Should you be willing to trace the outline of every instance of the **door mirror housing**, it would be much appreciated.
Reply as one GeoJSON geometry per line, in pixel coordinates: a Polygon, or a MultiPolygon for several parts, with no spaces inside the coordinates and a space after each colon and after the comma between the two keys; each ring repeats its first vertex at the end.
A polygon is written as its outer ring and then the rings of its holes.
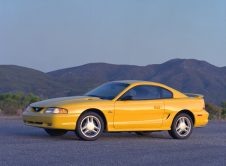
{"type": "Polygon", "coordinates": [[[123,101],[132,100],[133,97],[131,95],[127,95],[125,96],[124,96],[119,100],[123,101]]]}

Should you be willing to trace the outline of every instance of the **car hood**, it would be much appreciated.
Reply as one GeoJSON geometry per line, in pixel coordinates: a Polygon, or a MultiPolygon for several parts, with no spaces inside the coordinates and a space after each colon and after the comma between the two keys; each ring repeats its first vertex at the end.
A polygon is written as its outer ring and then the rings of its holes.
{"type": "Polygon", "coordinates": [[[34,107],[58,107],[66,105],[80,103],[87,102],[91,102],[103,100],[101,99],[96,97],[82,96],[75,96],[71,97],[66,97],[56,98],[45,100],[39,102],[33,103],[29,106],[34,107]]]}

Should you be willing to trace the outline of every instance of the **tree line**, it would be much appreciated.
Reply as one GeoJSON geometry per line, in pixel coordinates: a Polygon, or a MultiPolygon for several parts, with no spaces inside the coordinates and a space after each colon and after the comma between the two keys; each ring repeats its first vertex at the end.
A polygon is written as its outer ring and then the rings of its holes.
{"type": "Polygon", "coordinates": [[[0,115],[21,115],[22,111],[31,103],[36,102],[42,100],[41,98],[35,95],[30,93],[31,94],[26,94],[22,92],[17,92],[19,93],[10,93],[0,94],[0,115]]]}

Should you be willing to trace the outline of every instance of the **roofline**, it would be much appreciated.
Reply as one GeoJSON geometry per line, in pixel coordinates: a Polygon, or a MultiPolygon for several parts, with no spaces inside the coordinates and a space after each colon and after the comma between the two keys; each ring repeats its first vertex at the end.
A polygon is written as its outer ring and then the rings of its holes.
{"type": "Polygon", "coordinates": [[[114,80],[116,81],[111,81],[113,82],[126,83],[130,84],[137,83],[145,83],[143,82],[149,83],[153,83],[149,81],[139,80],[114,80]]]}
{"type": "Polygon", "coordinates": [[[182,98],[187,97],[186,95],[173,88],[163,84],[156,82],[145,81],[139,80],[121,80],[117,81],[111,81],[114,82],[124,83],[131,84],[119,94],[113,99],[114,101],[118,100],[119,97],[127,91],[127,90],[132,88],[136,86],[143,85],[159,86],[166,89],[170,91],[174,94],[174,98],[182,98]]]}
{"type": "MultiPolygon", "coordinates": [[[[147,81],[143,80],[117,80],[115,81],[111,81],[113,82],[126,83],[131,85],[134,84],[138,84],[136,85],[143,84],[156,85],[156,86],[160,85],[161,86],[167,86],[168,88],[168,86],[158,82],[147,81]]],[[[169,88],[171,88],[170,86],[169,88]]]]}

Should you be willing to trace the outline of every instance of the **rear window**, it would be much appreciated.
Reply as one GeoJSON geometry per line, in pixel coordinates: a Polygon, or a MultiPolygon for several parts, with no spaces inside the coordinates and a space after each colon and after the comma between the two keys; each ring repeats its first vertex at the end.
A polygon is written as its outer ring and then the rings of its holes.
{"type": "Polygon", "coordinates": [[[161,98],[173,98],[173,93],[170,91],[166,89],[162,88],[161,87],[162,91],[162,95],[161,98]]]}

